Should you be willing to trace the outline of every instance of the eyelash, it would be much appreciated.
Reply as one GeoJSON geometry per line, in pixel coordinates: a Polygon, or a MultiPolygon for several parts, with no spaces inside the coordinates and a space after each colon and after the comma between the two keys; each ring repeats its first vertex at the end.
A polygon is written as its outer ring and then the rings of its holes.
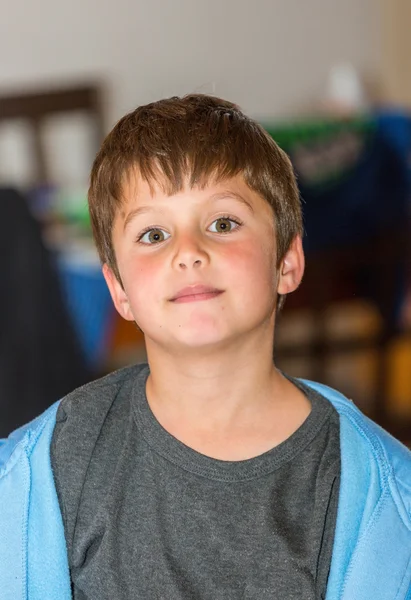
{"type": "MultiPolygon", "coordinates": [[[[238,218],[231,215],[222,215],[214,219],[210,225],[221,219],[223,219],[231,221],[235,223],[237,227],[235,227],[233,231],[234,231],[240,228],[243,224],[238,218]]],[[[231,231],[227,233],[232,233],[232,231],[231,231]]]]}
{"type": "Polygon", "coordinates": [[[151,231],[156,230],[163,231],[163,229],[159,226],[150,226],[146,228],[141,232],[139,233],[136,240],[137,242],[141,242],[141,240],[144,236],[147,233],[151,231]]]}
{"type": "MultiPolygon", "coordinates": [[[[237,218],[230,215],[221,215],[212,221],[210,225],[214,223],[220,219],[225,219],[233,222],[237,225],[233,230],[227,233],[231,233],[236,230],[240,228],[244,223],[237,218]]],[[[149,226],[139,233],[136,241],[144,245],[157,245],[155,244],[146,244],[145,242],[141,242],[142,238],[149,232],[153,230],[159,230],[164,231],[160,226],[149,226]]],[[[224,232],[220,235],[226,235],[224,232]]]]}

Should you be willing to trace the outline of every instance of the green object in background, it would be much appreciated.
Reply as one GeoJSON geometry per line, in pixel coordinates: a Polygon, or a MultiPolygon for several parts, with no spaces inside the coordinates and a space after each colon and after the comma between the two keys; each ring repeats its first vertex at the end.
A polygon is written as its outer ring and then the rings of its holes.
{"type": "Polygon", "coordinates": [[[79,226],[87,230],[91,230],[87,199],[87,192],[83,189],[74,189],[72,190],[63,188],[56,193],[56,200],[55,209],[57,214],[65,221],[71,224],[79,226]]]}
{"type": "Polygon", "coordinates": [[[361,115],[349,119],[315,118],[287,122],[276,124],[262,125],[282,149],[289,154],[292,161],[300,182],[312,188],[321,189],[339,184],[344,178],[350,174],[357,164],[367,144],[371,140],[376,129],[376,124],[371,115],[361,115]]]}
{"type": "Polygon", "coordinates": [[[316,143],[325,141],[343,132],[351,132],[363,135],[367,135],[373,132],[376,126],[373,118],[369,115],[362,115],[348,119],[316,118],[299,119],[292,121],[286,121],[274,124],[262,123],[264,128],[282,149],[288,153],[292,152],[296,146],[316,143]]]}

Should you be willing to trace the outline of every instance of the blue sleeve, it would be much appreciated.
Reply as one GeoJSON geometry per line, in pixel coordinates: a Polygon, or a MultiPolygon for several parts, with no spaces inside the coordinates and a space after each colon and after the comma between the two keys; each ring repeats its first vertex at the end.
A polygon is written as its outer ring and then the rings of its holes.
{"type": "Polygon", "coordinates": [[[0,440],[0,470],[5,466],[17,445],[22,441],[32,427],[35,426],[35,420],[19,428],[14,431],[6,438],[0,440]]]}
{"type": "Polygon", "coordinates": [[[49,598],[64,600],[71,600],[69,567],[63,525],[50,462],[50,444],[53,434],[58,402],[32,422],[17,430],[0,444],[0,598],[30,598],[30,600],[42,600],[49,598]]]}

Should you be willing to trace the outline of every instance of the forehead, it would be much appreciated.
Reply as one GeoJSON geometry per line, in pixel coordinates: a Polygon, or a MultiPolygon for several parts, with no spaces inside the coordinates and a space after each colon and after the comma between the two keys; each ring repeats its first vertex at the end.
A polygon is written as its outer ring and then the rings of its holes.
{"type": "Polygon", "coordinates": [[[188,176],[179,190],[171,190],[165,178],[154,181],[143,179],[137,171],[132,171],[124,179],[121,191],[121,203],[116,215],[122,219],[126,218],[130,210],[142,206],[150,207],[163,206],[177,206],[169,200],[184,200],[199,204],[214,202],[225,199],[231,199],[248,207],[253,212],[263,212],[267,214],[272,214],[271,207],[268,202],[248,186],[242,175],[218,179],[211,178],[198,185],[190,187],[188,176]]]}

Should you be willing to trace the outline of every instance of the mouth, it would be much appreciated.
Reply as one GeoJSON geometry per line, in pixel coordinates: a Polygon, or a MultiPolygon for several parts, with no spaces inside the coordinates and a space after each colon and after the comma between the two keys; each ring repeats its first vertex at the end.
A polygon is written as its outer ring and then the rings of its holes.
{"type": "Polygon", "coordinates": [[[222,294],[224,290],[220,290],[212,287],[201,285],[196,285],[192,286],[189,286],[179,291],[170,301],[174,303],[181,303],[194,302],[208,300],[215,298],[222,294]]]}

